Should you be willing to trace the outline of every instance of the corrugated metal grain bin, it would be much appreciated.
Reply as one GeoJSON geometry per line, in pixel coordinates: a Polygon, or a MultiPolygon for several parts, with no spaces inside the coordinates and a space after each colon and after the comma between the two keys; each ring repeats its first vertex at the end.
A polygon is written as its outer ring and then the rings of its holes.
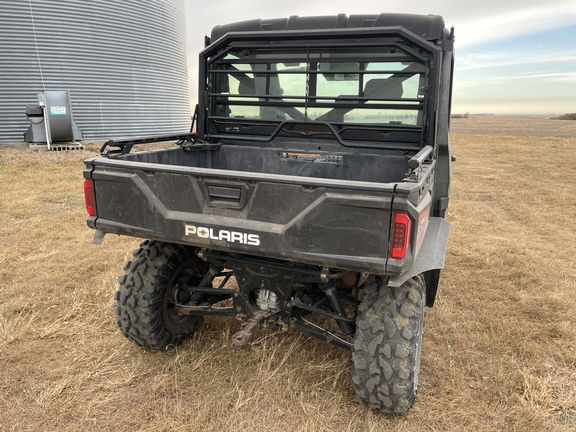
{"type": "Polygon", "coordinates": [[[0,0],[0,141],[21,141],[29,125],[24,107],[38,103],[37,94],[44,90],[69,90],[75,121],[87,140],[186,132],[190,126],[190,109],[186,49],[184,4],[182,0],[0,0]]]}

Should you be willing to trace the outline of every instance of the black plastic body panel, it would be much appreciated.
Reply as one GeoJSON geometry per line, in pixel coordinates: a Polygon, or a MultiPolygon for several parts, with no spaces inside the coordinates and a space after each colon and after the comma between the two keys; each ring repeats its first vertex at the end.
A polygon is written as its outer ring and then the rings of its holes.
{"type": "Polygon", "coordinates": [[[334,29],[380,27],[402,27],[427,40],[434,40],[444,38],[444,21],[442,17],[437,15],[424,15],[382,13],[380,14],[363,14],[347,16],[343,14],[328,16],[320,16],[306,17],[292,16],[288,18],[270,19],[258,19],[217,26],[212,31],[210,40],[214,41],[228,33],[233,32],[276,31],[284,31],[320,29],[334,29]]]}
{"type": "MultiPolygon", "coordinates": [[[[250,152],[257,156],[266,153],[259,149],[242,148],[245,158],[240,158],[237,147],[222,146],[218,151],[204,154],[188,153],[180,149],[139,153],[113,158],[98,158],[87,160],[85,176],[94,180],[98,217],[88,222],[92,227],[102,231],[185,244],[212,249],[257,255],[299,262],[385,274],[388,255],[389,232],[394,182],[373,182],[309,176],[314,164],[282,161],[277,154],[278,165],[286,171],[293,170],[293,175],[259,172],[232,170],[234,165],[243,166],[250,152]],[[220,160],[225,169],[183,166],[193,161],[199,165],[202,158],[210,158],[213,166],[220,160]],[[226,202],[224,206],[214,202],[210,190],[217,190],[226,202]],[[238,191],[238,206],[230,205],[236,196],[234,190],[238,191]]],[[[405,164],[406,158],[364,156],[367,165],[377,167],[382,173],[373,177],[382,179],[386,176],[401,175],[397,167],[405,164]],[[386,174],[386,162],[393,168],[386,174]]],[[[336,170],[345,178],[349,170],[327,164],[319,170],[335,169],[331,176],[337,177],[336,170]]]]}
{"type": "MultiPolygon", "coordinates": [[[[86,161],[85,177],[93,179],[97,216],[88,218],[88,225],[100,231],[190,245],[196,247],[388,276],[392,285],[417,269],[420,274],[443,267],[449,226],[445,220],[450,181],[450,157],[449,126],[453,57],[453,33],[446,31],[442,17],[398,14],[335,16],[246,21],[214,28],[206,49],[200,53],[197,132],[190,140],[190,148],[128,153],[124,150],[86,161]],[[335,45],[356,49],[360,43],[395,47],[408,44],[412,56],[429,70],[422,85],[421,130],[391,123],[384,128],[363,127],[361,141],[350,143],[358,131],[353,128],[334,129],[330,124],[320,140],[307,129],[305,134],[294,134],[290,124],[254,123],[250,133],[243,132],[242,125],[231,131],[228,123],[221,123],[211,106],[211,77],[208,65],[226,54],[229,48],[283,50],[294,46],[318,49],[335,45]],[[412,222],[406,256],[400,260],[390,259],[390,231],[394,211],[406,212],[412,222]],[[426,146],[428,151],[420,159],[414,156],[426,146]],[[281,134],[285,127],[293,132],[281,134]]],[[[299,122],[298,127],[322,126],[321,121],[299,122]]]]}

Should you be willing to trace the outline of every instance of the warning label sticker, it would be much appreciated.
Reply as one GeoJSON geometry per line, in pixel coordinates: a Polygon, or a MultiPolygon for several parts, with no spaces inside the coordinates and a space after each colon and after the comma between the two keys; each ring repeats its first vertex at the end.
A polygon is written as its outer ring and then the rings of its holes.
{"type": "Polygon", "coordinates": [[[51,106],[50,109],[50,113],[53,115],[65,115],[66,113],[66,107],[64,106],[51,106]]]}
{"type": "Polygon", "coordinates": [[[295,162],[316,163],[328,164],[339,165],[343,165],[343,156],[326,154],[321,155],[317,154],[306,153],[288,152],[281,152],[281,159],[283,160],[295,162]]]}

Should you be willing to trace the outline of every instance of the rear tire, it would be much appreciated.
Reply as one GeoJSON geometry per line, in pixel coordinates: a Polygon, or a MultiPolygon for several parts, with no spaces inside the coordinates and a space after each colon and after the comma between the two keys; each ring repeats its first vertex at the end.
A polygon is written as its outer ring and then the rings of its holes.
{"type": "Polygon", "coordinates": [[[352,358],[352,379],[358,399],[371,408],[387,414],[396,414],[407,413],[413,405],[417,391],[424,321],[425,297],[425,282],[422,276],[418,275],[395,289],[384,285],[374,284],[364,289],[364,298],[359,306],[352,358]]]}
{"type": "Polygon", "coordinates": [[[124,269],[125,273],[119,278],[119,288],[115,295],[114,309],[117,319],[117,324],[122,334],[131,341],[144,348],[156,350],[167,350],[175,347],[192,334],[198,325],[200,317],[191,315],[179,315],[174,312],[174,301],[175,295],[180,303],[187,301],[187,293],[177,289],[179,283],[197,287],[207,270],[204,262],[192,253],[190,248],[185,246],[152,241],[144,241],[138,250],[134,251],[132,259],[126,262],[124,269]]]}

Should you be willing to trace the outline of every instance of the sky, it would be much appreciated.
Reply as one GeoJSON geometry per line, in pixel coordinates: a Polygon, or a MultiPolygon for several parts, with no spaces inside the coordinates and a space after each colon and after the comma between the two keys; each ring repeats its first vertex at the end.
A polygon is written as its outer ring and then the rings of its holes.
{"type": "Polygon", "coordinates": [[[443,15],[447,28],[454,27],[456,60],[453,94],[453,113],[488,114],[560,114],[576,112],[576,0],[486,0],[470,2],[459,0],[438,0],[431,2],[419,0],[405,0],[398,2],[387,2],[372,0],[294,0],[279,2],[267,0],[213,0],[198,6],[198,0],[185,0],[186,8],[188,56],[191,100],[195,104],[197,92],[198,53],[203,49],[204,39],[216,25],[252,19],[285,18],[293,15],[306,16],[344,14],[406,13],[443,15]]]}

